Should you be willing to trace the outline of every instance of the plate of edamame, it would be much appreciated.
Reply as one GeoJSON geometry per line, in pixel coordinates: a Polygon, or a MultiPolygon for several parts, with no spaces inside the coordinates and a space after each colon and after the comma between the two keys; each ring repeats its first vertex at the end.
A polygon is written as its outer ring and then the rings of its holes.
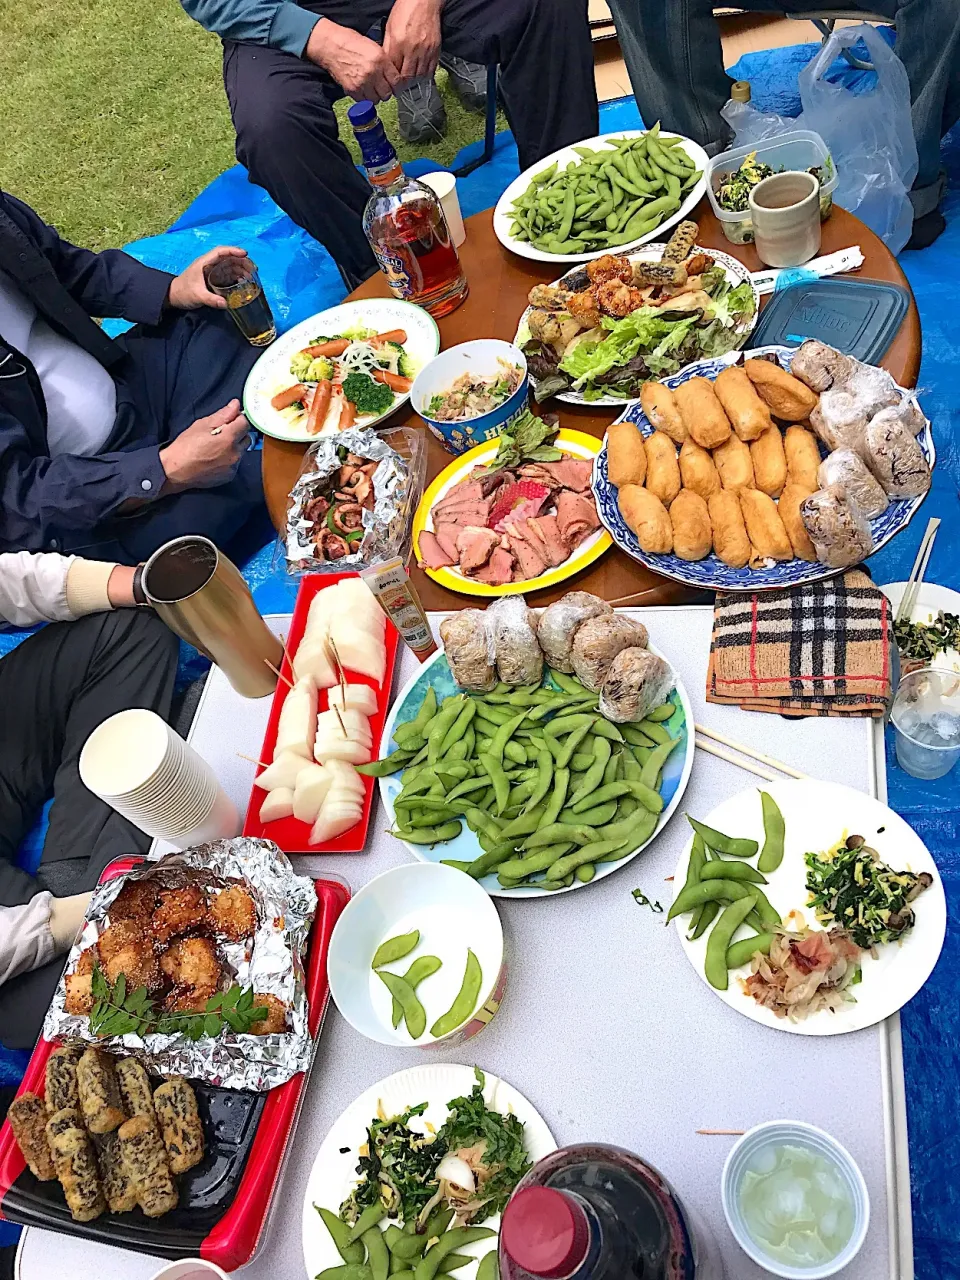
{"type": "Polygon", "coordinates": [[[614,725],[595,712],[596,700],[572,678],[549,670],[540,689],[467,694],[454,681],[444,652],[438,652],[422,665],[395,700],[382,740],[395,753],[394,733],[409,721],[456,724],[458,714],[475,710],[475,719],[443,758],[432,762],[421,778],[411,780],[407,769],[380,777],[381,794],[390,822],[398,827],[397,801],[400,797],[405,833],[398,836],[419,861],[450,864],[470,874],[493,896],[540,897],[586,886],[623,866],[655,838],[679,804],[691,772],[694,751],[692,707],[679,680],[667,700],[640,724],[614,725]]]}
{"type": "MultiPolygon", "coordinates": [[[[349,1105],[331,1127],[317,1153],[304,1196],[302,1219],[302,1242],[306,1272],[310,1280],[345,1266],[347,1256],[369,1259],[372,1274],[378,1274],[373,1261],[390,1266],[390,1257],[409,1257],[411,1270],[418,1265],[427,1237],[419,1236],[420,1247],[396,1248],[403,1222],[398,1205],[364,1231],[356,1255],[350,1253],[349,1226],[357,1209],[348,1204],[341,1219],[339,1212],[359,1186],[357,1168],[361,1149],[366,1153],[372,1123],[402,1116],[412,1131],[427,1135],[439,1133],[450,1116],[452,1102],[466,1100],[473,1113],[478,1109],[470,1097],[478,1084],[486,1111],[498,1114],[486,1118],[495,1123],[501,1115],[510,1126],[510,1138],[522,1127],[523,1153],[534,1164],[556,1150],[557,1144],[543,1119],[527,1099],[506,1082],[493,1075],[455,1064],[433,1064],[410,1067],[374,1084],[349,1105]],[[373,1232],[382,1232],[384,1249],[373,1232]],[[408,1114],[422,1106],[422,1114],[408,1114]]],[[[464,1280],[483,1280],[500,1275],[494,1264],[500,1213],[478,1219],[471,1229],[459,1228],[441,1202],[435,1211],[442,1224],[436,1227],[440,1254],[454,1252],[462,1260],[455,1273],[464,1280]]],[[[379,1132],[393,1136],[391,1147],[396,1162],[404,1161],[403,1126],[379,1132]]],[[[416,1170],[429,1166],[429,1143],[416,1170]]],[[[403,1179],[403,1193],[408,1194],[414,1176],[403,1179]]],[[[366,1221],[377,1217],[377,1210],[368,1204],[366,1221]]],[[[402,1165],[405,1173],[412,1167],[408,1160],[402,1165]]]]}
{"type": "Polygon", "coordinates": [[[494,231],[503,246],[522,257],[542,262],[587,261],[611,252],[625,252],[655,238],[690,214],[706,191],[707,154],[697,143],[681,135],[661,133],[657,125],[652,130],[625,130],[597,136],[558,150],[523,172],[503,193],[494,209],[494,231]]]}
{"type": "Polygon", "coordinates": [[[705,815],[691,815],[697,824],[675,872],[676,899],[691,902],[691,891],[699,901],[674,916],[683,948],[697,973],[716,995],[737,1012],[767,1026],[801,1035],[832,1035],[864,1029],[895,1013],[919,991],[937,963],[946,930],[946,905],[943,887],[932,856],[915,832],[901,817],[872,796],[838,784],[809,779],[780,781],[744,790],[705,815]],[[808,900],[806,854],[833,851],[856,832],[894,872],[927,873],[933,881],[911,903],[916,922],[900,939],[859,953],[859,977],[849,984],[846,1001],[833,1011],[823,1008],[796,1022],[757,1002],[743,985],[751,974],[756,945],[767,946],[780,918],[789,934],[830,929],[831,921],[819,918],[808,900]],[[703,924],[702,907],[718,907],[703,924]]]}

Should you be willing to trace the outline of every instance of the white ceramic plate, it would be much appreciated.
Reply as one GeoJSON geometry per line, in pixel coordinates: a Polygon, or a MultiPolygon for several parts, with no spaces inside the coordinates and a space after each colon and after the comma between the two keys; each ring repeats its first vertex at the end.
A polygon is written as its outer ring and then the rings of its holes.
{"type": "MultiPolygon", "coordinates": [[[[545,890],[533,885],[503,888],[494,872],[478,881],[491,896],[511,898],[546,898],[588,887],[621,868],[631,861],[657,837],[679,804],[689,780],[695,751],[692,708],[682,684],[678,679],[672,698],[675,708],[673,715],[664,724],[673,737],[682,732],[685,740],[673,750],[664,768],[660,791],[665,805],[653,834],[632,853],[616,862],[597,864],[594,880],[585,884],[575,879],[567,888],[545,890]]],[[[433,686],[438,699],[460,691],[452,676],[444,653],[440,651],[424,663],[397,696],[382,736],[381,753],[392,746],[392,736],[397,724],[413,719],[420,707],[428,687],[433,686]]],[[[456,839],[432,846],[404,844],[410,853],[422,862],[439,862],[446,859],[471,861],[480,856],[482,850],[475,834],[464,824],[456,839]]],[[[400,774],[380,778],[381,797],[390,823],[394,823],[394,801],[401,788],[400,774]]],[[[669,660],[650,642],[650,651],[669,660]]]]}
{"type": "MultiPolygon", "coordinates": [[[[415,1066],[390,1076],[365,1091],[339,1116],[318,1150],[309,1178],[303,1203],[302,1236],[305,1267],[309,1280],[325,1269],[342,1265],[342,1261],[314,1204],[337,1211],[355,1185],[359,1146],[366,1141],[366,1129],[381,1107],[386,1116],[397,1115],[422,1102],[429,1104],[425,1113],[411,1121],[411,1127],[425,1132],[428,1123],[438,1130],[447,1118],[449,1101],[470,1094],[476,1079],[471,1067],[452,1064],[415,1066]]],[[[535,1108],[514,1087],[486,1072],[484,1095],[487,1106],[504,1114],[513,1113],[524,1123],[527,1155],[535,1163],[556,1149],[557,1143],[535,1108]]],[[[462,1249],[478,1260],[496,1246],[497,1241],[492,1237],[462,1249]]],[[[455,1273],[464,1280],[473,1280],[477,1267],[466,1265],[455,1273]]],[[[495,1230],[499,1224],[499,1215],[479,1224],[495,1230]]]]}
{"type": "MultiPolygon", "coordinates": [[[[407,334],[405,348],[417,366],[416,372],[438,353],[440,346],[439,330],[433,318],[422,308],[398,299],[372,299],[343,303],[312,316],[281,335],[259,358],[247,377],[243,394],[244,413],[253,426],[273,438],[307,444],[316,438],[305,431],[306,414],[292,407],[284,410],[273,409],[271,398],[294,382],[290,369],[290,358],[318,335],[338,333],[355,326],[375,328],[379,333],[402,328],[407,334]]],[[[356,419],[356,426],[371,427],[390,416],[410,399],[407,394],[397,394],[391,408],[379,416],[361,416],[356,419]]],[[[322,435],[334,434],[337,428],[334,398],[322,435]]]]}
{"type": "MultiPolygon", "coordinates": [[[[510,227],[513,220],[510,212],[513,202],[525,192],[533,177],[555,162],[562,167],[572,160],[579,163],[581,158],[572,145],[548,155],[525,171],[507,187],[497,203],[494,212],[494,230],[498,239],[506,248],[520,256],[536,261],[566,264],[594,259],[609,253],[609,249],[574,255],[551,254],[538,249],[528,242],[520,241],[510,235],[510,227]]],[[[696,184],[686,195],[679,209],[652,231],[636,240],[617,247],[616,253],[627,252],[651,240],[662,238],[662,233],[686,218],[699,202],[706,190],[706,173],[709,159],[704,150],[692,140],[682,137],[679,145],[702,175],[696,184]]],[[[622,130],[583,140],[576,145],[597,149],[609,140],[645,136],[646,130],[622,130]]],[[[664,137],[672,138],[680,135],[664,133],[664,137]]]]}
{"type": "MultiPolygon", "coordinates": [[[[743,324],[739,331],[740,337],[739,347],[744,344],[756,325],[760,306],[760,295],[747,268],[736,258],[720,250],[695,246],[690,253],[707,253],[725,270],[728,279],[735,288],[742,283],[751,283],[754,298],[754,312],[743,324]]],[[[635,402],[636,398],[607,395],[589,401],[585,400],[582,391],[567,390],[551,398],[565,403],[587,405],[591,408],[617,407],[635,402]]],[[[628,255],[630,262],[659,262],[666,247],[666,242],[646,244],[641,250],[628,255]]],[[[521,348],[529,338],[528,317],[533,308],[529,305],[521,315],[514,341],[521,348]]],[[[552,283],[556,286],[562,285],[571,271],[552,283]]],[[[572,271],[580,271],[579,266],[572,271]]]]}
{"type": "MultiPolygon", "coordinates": [[[[876,960],[864,952],[861,983],[851,989],[857,1001],[834,1014],[824,1010],[798,1023],[779,1017],[743,991],[740,980],[749,976],[750,966],[731,972],[727,991],[710,990],[739,1013],[766,1026],[804,1036],[822,1036],[862,1030],[894,1014],[917,994],[932,972],[943,946],[946,924],[945,895],[936,864],[923,842],[902,818],[878,800],[846,786],[813,780],[793,780],[763,785],[783,812],[786,828],[785,855],[779,868],[769,876],[764,892],[784,920],[791,911],[800,913],[808,926],[819,927],[813,909],[807,906],[805,852],[827,850],[848,834],[860,834],[892,869],[931,873],[934,883],[913,902],[917,922],[902,942],[880,946],[876,960]]],[[[729,835],[757,839],[762,847],[764,837],[759,788],[749,788],[719,805],[709,815],[694,814],[710,826],[729,835]]],[[[684,950],[699,977],[706,983],[704,962],[709,931],[692,943],[687,939],[691,917],[685,914],[674,921],[684,950]]],[[[693,835],[680,859],[673,881],[679,890],[685,882],[693,835]]],[[[750,929],[744,926],[735,937],[750,937],[750,929]]],[[[800,927],[795,914],[791,927],[800,927]]]]}
{"type": "MultiPolygon", "coordinates": [[[[910,621],[927,624],[931,623],[939,611],[960,615],[960,592],[934,583],[922,582],[910,621]]],[[[947,668],[960,672],[960,650],[950,649],[939,653],[923,664],[947,668]]],[[[894,616],[908,585],[904,582],[896,582],[880,587],[891,603],[894,616]]],[[[910,659],[910,663],[915,663],[916,659],[910,659]]]]}

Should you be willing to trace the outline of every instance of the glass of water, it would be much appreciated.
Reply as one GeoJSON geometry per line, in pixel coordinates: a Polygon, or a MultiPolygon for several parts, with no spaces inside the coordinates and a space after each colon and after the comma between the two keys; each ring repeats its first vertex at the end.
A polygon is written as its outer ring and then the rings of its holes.
{"type": "Polygon", "coordinates": [[[960,672],[930,667],[911,672],[900,681],[891,713],[891,721],[895,730],[897,759],[901,767],[912,776],[924,779],[936,779],[948,773],[960,758],[960,672]]]}

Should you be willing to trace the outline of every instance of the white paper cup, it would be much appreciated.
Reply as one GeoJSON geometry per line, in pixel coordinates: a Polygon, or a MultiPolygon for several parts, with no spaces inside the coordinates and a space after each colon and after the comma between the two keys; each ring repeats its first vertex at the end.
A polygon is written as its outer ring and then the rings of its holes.
{"type": "Polygon", "coordinates": [[[437,171],[420,176],[418,180],[434,191],[440,201],[454,247],[458,247],[467,239],[457,192],[457,181],[455,175],[446,171],[437,171]]]}
{"type": "Polygon", "coordinates": [[[202,1259],[184,1259],[167,1264],[152,1276],[150,1280],[229,1280],[228,1275],[217,1265],[202,1259]]]}

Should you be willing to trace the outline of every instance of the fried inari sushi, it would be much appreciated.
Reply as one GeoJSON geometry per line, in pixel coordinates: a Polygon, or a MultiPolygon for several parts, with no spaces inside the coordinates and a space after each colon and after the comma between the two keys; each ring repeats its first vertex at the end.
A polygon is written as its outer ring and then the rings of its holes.
{"type": "Polygon", "coordinates": [[[692,377],[675,390],[674,397],[687,433],[705,449],[712,449],[726,441],[731,435],[731,424],[711,382],[701,377],[692,377]]]}
{"type": "Polygon", "coordinates": [[[682,489],[670,507],[669,512],[672,528],[674,554],[687,561],[695,561],[705,558],[710,552],[712,545],[711,524],[706,501],[699,494],[687,489],[682,489]]]}
{"type": "Polygon", "coordinates": [[[154,1105],[171,1172],[175,1174],[183,1174],[200,1162],[203,1158],[205,1150],[204,1137],[194,1092],[189,1083],[179,1076],[168,1079],[154,1092],[154,1105]]]}
{"type": "Polygon", "coordinates": [[[611,425],[607,432],[607,459],[609,482],[619,488],[628,484],[642,485],[645,479],[647,467],[646,453],[642,434],[632,422],[625,421],[611,425]]]}
{"type": "Polygon", "coordinates": [[[692,438],[687,438],[680,447],[679,464],[683,487],[698,494],[705,500],[721,490],[721,481],[710,452],[696,443],[692,438]]]}
{"type": "Polygon", "coordinates": [[[731,366],[721,371],[714,382],[714,389],[738,437],[743,441],[748,442],[758,439],[765,430],[772,426],[770,411],[761,399],[744,369],[738,366],[731,366]]]}
{"type": "Polygon", "coordinates": [[[682,487],[675,442],[663,433],[657,431],[644,439],[644,446],[646,454],[646,488],[666,505],[671,503],[682,487]]]}
{"type": "Polygon", "coordinates": [[[84,1052],[77,1065],[77,1082],[80,1105],[87,1128],[93,1134],[103,1134],[113,1131],[123,1123],[126,1118],[112,1057],[92,1047],[84,1052]]]}
{"type": "Polygon", "coordinates": [[[62,1047],[53,1052],[47,1062],[45,1073],[45,1100],[47,1112],[51,1114],[66,1108],[76,1109],[80,1107],[77,1080],[77,1064],[83,1052],[71,1047],[62,1047]]]}
{"type": "Polygon", "coordinates": [[[128,1116],[143,1115],[154,1116],[153,1093],[148,1074],[142,1064],[132,1057],[118,1060],[115,1070],[124,1108],[128,1116]]]}
{"type": "Polygon", "coordinates": [[[788,422],[801,422],[807,420],[818,403],[818,396],[799,380],[784,370],[777,363],[761,359],[750,359],[745,362],[744,369],[762,399],[775,417],[788,422]]]}
{"type": "Polygon", "coordinates": [[[760,559],[789,560],[793,558],[793,549],[775,502],[767,495],[756,489],[738,490],[741,508],[748,535],[756,556],[760,559]]]}
{"type": "Polygon", "coordinates": [[[750,447],[735,435],[731,435],[727,441],[714,450],[713,458],[723,489],[754,488],[754,473],[750,447]]]}
{"type": "Polygon", "coordinates": [[[802,426],[790,425],[785,432],[784,443],[788,482],[809,488],[810,493],[815,491],[818,486],[817,474],[821,459],[817,439],[813,433],[802,426]]]}
{"type": "Polygon", "coordinates": [[[714,551],[722,562],[733,568],[744,568],[749,562],[752,550],[743,517],[737,490],[724,489],[710,497],[707,504],[711,522],[714,551]]]}
{"type": "Polygon", "coordinates": [[[50,1181],[56,1178],[56,1171],[49,1147],[46,1131],[48,1116],[44,1102],[33,1093],[25,1092],[11,1102],[7,1115],[14,1137],[29,1168],[39,1181],[50,1181]]]}
{"type": "Polygon", "coordinates": [[[778,497],[786,482],[787,466],[783,440],[779,427],[772,425],[750,444],[750,450],[755,480],[755,487],[774,498],[778,497]]]}
{"type": "Polygon", "coordinates": [[[126,1121],[117,1132],[124,1169],[136,1192],[138,1204],[146,1217],[159,1218],[178,1206],[178,1193],[170,1172],[165,1149],[158,1128],[149,1116],[139,1115],[126,1121]]]}
{"type": "Polygon", "coordinates": [[[107,1207],[99,1176],[99,1172],[93,1145],[87,1132],[76,1121],[76,1112],[58,1112],[49,1121],[48,1129],[51,1154],[72,1218],[79,1222],[89,1222],[100,1216],[107,1207]],[[64,1118],[64,1124],[54,1124],[59,1118],[64,1118]],[[72,1117],[69,1123],[66,1117],[72,1117]]]}
{"type": "Polygon", "coordinates": [[[112,1213],[122,1213],[131,1211],[137,1207],[138,1202],[136,1189],[130,1179],[123,1162],[117,1132],[102,1136],[98,1143],[96,1153],[101,1182],[108,1207],[112,1213]]]}
{"type": "Polygon", "coordinates": [[[778,504],[778,512],[789,537],[795,557],[812,562],[816,560],[816,551],[805,527],[800,510],[800,504],[815,491],[788,480],[780,496],[778,504]]]}
{"type": "Polygon", "coordinates": [[[648,554],[665,554],[671,552],[673,547],[672,526],[668,512],[661,499],[647,489],[636,486],[626,486],[619,492],[619,507],[626,523],[636,536],[641,549],[648,554]]]}
{"type": "Polygon", "coordinates": [[[661,431],[679,444],[687,437],[687,430],[671,389],[659,382],[649,381],[642,384],[640,395],[641,407],[652,427],[657,431],[661,431]]]}

